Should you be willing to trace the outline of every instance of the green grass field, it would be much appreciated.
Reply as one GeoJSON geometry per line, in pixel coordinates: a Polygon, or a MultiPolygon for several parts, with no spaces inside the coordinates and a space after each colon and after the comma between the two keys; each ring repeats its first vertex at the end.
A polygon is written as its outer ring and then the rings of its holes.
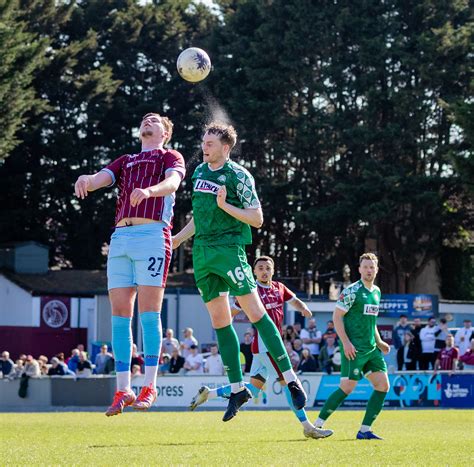
{"type": "Polygon", "coordinates": [[[327,426],[335,430],[335,435],[325,440],[305,440],[301,427],[290,412],[282,411],[265,412],[245,411],[229,423],[220,422],[221,412],[169,412],[135,413],[131,411],[117,417],[107,418],[101,413],[0,413],[1,464],[124,465],[180,464],[185,465],[229,465],[233,464],[274,465],[453,465],[473,465],[473,448],[474,412],[458,410],[383,411],[374,430],[386,439],[382,442],[356,441],[354,437],[363,415],[361,411],[344,411],[334,414],[327,426]]]}

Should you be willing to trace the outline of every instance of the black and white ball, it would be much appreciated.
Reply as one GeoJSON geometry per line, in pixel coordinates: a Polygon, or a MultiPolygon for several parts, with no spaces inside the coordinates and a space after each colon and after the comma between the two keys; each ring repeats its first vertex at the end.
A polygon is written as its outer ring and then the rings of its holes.
{"type": "Polygon", "coordinates": [[[178,72],[183,79],[189,82],[195,83],[204,80],[209,74],[211,70],[211,62],[207,53],[202,49],[195,47],[190,47],[192,48],[185,49],[179,56],[177,60],[177,68],[178,72]]]}

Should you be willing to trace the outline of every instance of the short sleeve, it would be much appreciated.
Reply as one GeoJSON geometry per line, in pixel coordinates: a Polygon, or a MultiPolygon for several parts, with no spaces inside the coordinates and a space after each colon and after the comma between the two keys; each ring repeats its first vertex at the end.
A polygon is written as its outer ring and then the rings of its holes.
{"type": "Polygon", "coordinates": [[[112,183],[108,186],[113,186],[120,177],[122,172],[123,164],[127,156],[128,155],[123,155],[113,161],[101,170],[110,174],[112,178],[112,183]]]}
{"type": "Polygon", "coordinates": [[[179,173],[182,179],[184,179],[186,172],[185,168],[185,164],[183,156],[177,151],[173,150],[169,150],[165,153],[164,160],[164,169],[166,174],[171,171],[175,171],[179,173]]]}
{"type": "Polygon", "coordinates": [[[455,359],[459,359],[459,351],[455,346],[453,349],[453,358],[455,359]]]}
{"type": "Polygon", "coordinates": [[[345,288],[341,293],[336,303],[336,308],[339,308],[345,311],[349,311],[353,304],[354,304],[356,296],[354,292],[349,288],[345,288]]]}
{"type": "Polygon", "coordinates": [[[243,206],[245,209],[250,208],[255,209],[261,206],[256,190],[254,180],[252,176],[248,171],[244,170],[240,170],[236,172],[237,181],[236,182],[236,193],[243,206]]]}
{"type": "Polygon", "coordinates": [[[295,294],[290,290],[283,284],[281,284],[281,291],[284,303],[292,300],[295,298],[295,294]]]}

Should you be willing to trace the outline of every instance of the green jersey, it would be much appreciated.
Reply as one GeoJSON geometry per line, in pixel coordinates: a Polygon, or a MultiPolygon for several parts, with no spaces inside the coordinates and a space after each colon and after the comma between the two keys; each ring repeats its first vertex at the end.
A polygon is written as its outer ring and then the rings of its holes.
{"type": "Polygon", "coordinates": [[[247,170],[229,159],[219,170],[212,170],[207,163],[200,164],[196,169],[192,177],[193,189],[192,200],[193,214],[195,226],[195,237],[194,244],[202,246],[235,245],[243,245],[252,243],[250,226],[229,215],[217,205],[217,193],[220,187],[225,185],[227,192],[226,202],[239,208],[260,208],[260,203],[255,188],[254,179],[247,170]]]}
{"type": "Polygon", "coordinates": [[[360,279],[343,290],[338,299],[336,307],[346,311],[343,320],[345,330],[349,339],[358,352],[364,353],[372,351],[376,348],[375,334],[377,317],[379,312],[379,306],[381,298],[381,292],[379,288],[374,285],[371,291],[366,288],[360,279]]]}

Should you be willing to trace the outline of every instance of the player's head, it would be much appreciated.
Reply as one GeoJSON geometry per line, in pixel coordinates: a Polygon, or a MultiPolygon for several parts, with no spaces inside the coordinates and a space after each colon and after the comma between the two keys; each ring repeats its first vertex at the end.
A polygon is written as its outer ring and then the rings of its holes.
{"type": "Polygon", "coordinates": [[[359,271],[361,275],[362,280],[369,282],[373,282],[378,272],[378,260],[377,256],[373,253],[365,253],[360,256],[359,261],[359,271]]]}
{"type": "Polygon", "coordinates": [[[140,127],[140,138],[143,143],[143,139],[154,138],[158,143],[167,144],[171,139],[173,128],[173,123],[169,118],[156,113],[147,113],[142,119],[140,127]]]}
{"type": "Polygon", "coordinates": [[[450,348],[454,346],[454,337],[453,335],[449,333],[446,338],[445,342],[447,347],[450,348]]]}
{"type": "Polygon", "coordinates": [[[233,126],[217,122],[212,122],[204,127],[204,134],[202,140],[202,144],[203,158],[204,162],[213,163],[217,163],[228,159],[231,151],[237,142],[237,134],[233,126]]]}
{"type": "Polygon", "coordinates": [[[271,282],[274,272],[274,262],[272,258],[268,256],[261,256],[256,258],[253,264],[253,270],[257,280],[262,283],[266,284],[271,282]]]}
{"type": "Polygon", "coordinates": [[[212,344],[210,347],[211,354],[213,355],[217,355],[218,353],[218,348],[217,344],[212,344]]]}

